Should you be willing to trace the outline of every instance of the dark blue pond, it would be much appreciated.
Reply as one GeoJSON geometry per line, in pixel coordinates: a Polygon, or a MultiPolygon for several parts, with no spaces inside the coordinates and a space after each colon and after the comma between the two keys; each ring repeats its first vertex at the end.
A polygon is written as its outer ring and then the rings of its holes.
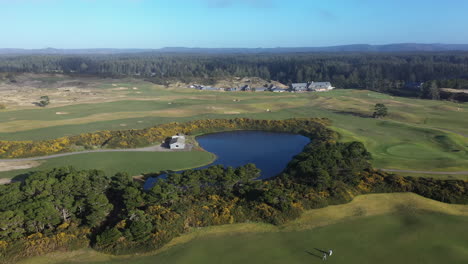
{"type": "MultiPolygon", "coordinates": [[[[233,131],[229,132],[223,132],[203,135],[196,138],[200,146],[207,151],[215,154],[217,158],[212,164],[198,168],[200,169],[215,165],[221,164],[225,166],[238,167],[250,163],[255,164],[261,171],[261,179],[269,178],[277,175],[283,171],[291,159],[300,152],[310,142],[310,138],[295,134],[258,131],[233,131]]],[[[150,177],[145,184],[145,188],[151,188],[156,179],[150,177]]]]}

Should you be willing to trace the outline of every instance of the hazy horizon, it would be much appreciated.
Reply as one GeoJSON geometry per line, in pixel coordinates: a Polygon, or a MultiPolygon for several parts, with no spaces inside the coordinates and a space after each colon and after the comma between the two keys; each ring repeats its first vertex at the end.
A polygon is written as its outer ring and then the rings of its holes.
{"type": "Polygon", "coordinates": [[[203,47],[197,46],[168,46],[155,48],[151,48],[130,47],[126,48],[108,47],[98,47],[68,48],[64,48],[51,46],[47,47],[35,48],[29,48],[7,47],[0,47],[0,49],[5,49],[32,50],[44,50],[48,49],[59,50],[98,50],[102,49],[115,50],[149,50],[172,49],[232,49],[290,49],[313,48],[328,48],[337,47],[356,46],[363,45],[376,46],[405,45],[468,45],[468,41],[467,43],[404,43],[388,43],[378,44],[358,43],[342,44],[326,46],[285,46],[263,47],[236,47],[232,46],[222,47],[209,47],[207,46],[203,47]]]}
{"type": "Polygon", "coordinates": [[[157,49],[165,47],[238,48],[317,47],[362,44],[377,45],[399,43],[431,43],[463,44],[468,43],[468,35],[461,34],[468,23],[468,17],[464,14],[468,7],[468,3],[461,0],[444,1],[436,0],[394,1],[382,3],[369,0],[341,0],[318,1],[294,0],[288,2],[277,0],[175,0],[171,1],[125,0],[0,0],[2,10],[1,23],[8,26],[3,29],[2,48],[40,49],[50,47],[61,49],[113,48],[118,49],[157,49]]]}

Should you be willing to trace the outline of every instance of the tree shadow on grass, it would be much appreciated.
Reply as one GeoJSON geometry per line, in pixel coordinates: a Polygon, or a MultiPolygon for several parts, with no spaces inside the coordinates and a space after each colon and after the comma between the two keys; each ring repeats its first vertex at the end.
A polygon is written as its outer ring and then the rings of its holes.
{"type": "Polygon", "coordinates": [[[25,173],[14,176],[11,180],[12,183],[19,182],[24,182],[25,179],[34,174],[38,172],[39,171],[31,171],[26,173],[25,173]]]}
{"type": "Polygon", "coordinates": [[[371,115],[366,114],[362,113],[347,111],[335,111],[334,113],[338,114],[349,115],[355,116],[363,118],[373,118],[373,116],[371,115]]]}

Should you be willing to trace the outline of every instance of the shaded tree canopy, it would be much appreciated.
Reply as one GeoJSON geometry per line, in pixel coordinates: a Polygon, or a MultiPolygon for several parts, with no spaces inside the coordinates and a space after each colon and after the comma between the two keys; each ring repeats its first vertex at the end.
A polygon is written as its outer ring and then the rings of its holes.
{"type": "Polygon", "coordinates": [[[374,107],[373,117],[375,118],[379,118],[384,117],[388,115],[388,109],[385,105],[381,103],[377,103],[374,107]]]}

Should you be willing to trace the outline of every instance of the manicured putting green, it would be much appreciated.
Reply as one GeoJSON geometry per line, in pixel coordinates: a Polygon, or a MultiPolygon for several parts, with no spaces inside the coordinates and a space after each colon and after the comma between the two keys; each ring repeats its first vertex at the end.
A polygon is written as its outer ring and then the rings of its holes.
{"type": "Polygon", "coordinates": [[[405,144],[400,144],[392,146],[388,148],[387,149],[387,153],[398,157],[414,159],[425,160],[430,160],[435,158],[439,153],[424,145],[413,144],[409,143],[403,143],[405,144]]]}

